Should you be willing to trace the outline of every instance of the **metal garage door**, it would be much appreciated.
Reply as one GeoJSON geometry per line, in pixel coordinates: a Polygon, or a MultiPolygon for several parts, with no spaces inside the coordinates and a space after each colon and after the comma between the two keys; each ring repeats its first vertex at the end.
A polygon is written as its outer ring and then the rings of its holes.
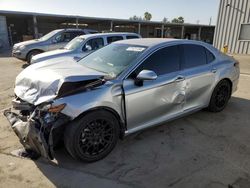
{"type": "Polygon", "coordinates": [[[9,49],[8,33],[7,27],[6,20],[5,16],[0,16],[0,51],[2,51],[8,49],[9,49]]]}

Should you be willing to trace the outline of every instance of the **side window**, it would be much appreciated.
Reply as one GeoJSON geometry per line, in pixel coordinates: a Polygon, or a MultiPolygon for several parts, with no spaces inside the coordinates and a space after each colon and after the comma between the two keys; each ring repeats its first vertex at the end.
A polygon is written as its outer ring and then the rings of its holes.
{"type": "Polygon", "coordinates": [[[133,35],[129,35],[125,37],[127,38],[125,39],[138,39],[140,37],[133,35]]]}
{"type": "Polygon", "coordinates": [[[215,59],[215,57],[209,50],[205,49],[206,53],[207,61],[207,63],[210,63],[214,61],[215,59]]]}
{"type": "Polygon", "coordinates": [[[173,72],[180,70],[180,59],[179,46],[170,46],[172,47],[167,47],[159,50],[154,53],[145,60],[137,69],[135,74],[138,74],[140,71],[145,70],[151,70],[155,72],[158,76],[173,72]]]}
{"type": "Polygon", "coordinates": [[[69,42],[70,41],[77,36],[74,32],[64,32],[56,36],[55,41],[56,39],[57,43],[64,42],[69,42]]]}
{"type": "Polygon", "coordinates": [[[104,43],[103,38],[94,38],[96,39],[91,39],[88,41],[87,42],[84,46],[83,49],[83,51],[96,50],[104,46],[104,43]]]}
{"type": "Polygon", "coordinates": [[[204,65],[207,63],[207,57],[206,52],[204,47],[199,45],[185,44],[187,45],[182,45],[183,49],[183,58],[184,62],[183,68],[185,69],[199,66],[204,65]]]}
{"type": "Polygon", "coordinates": [[[109,44],[116,41],[123,40],[123,37],[121,36],[113,36],[111,37],[107,37],[107,40],[108,44],[109,44]]]}
{"type": "Polygon", "coordinates": [[[62,34],[60,34],[56,36],[55,39],[56,43],[58,43],[62,42],[62,34]]]}

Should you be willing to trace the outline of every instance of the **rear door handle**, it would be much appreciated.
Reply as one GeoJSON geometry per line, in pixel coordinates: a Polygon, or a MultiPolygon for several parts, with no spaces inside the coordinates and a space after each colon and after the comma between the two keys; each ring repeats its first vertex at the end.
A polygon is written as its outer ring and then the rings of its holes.
{"type": "Polygon", "coordinates": [[[178,76],[175,80],[175,82],[180,82],[185,80],[185,77],[183,76],[178,76]]]}
{"type": "Polygon", "coordinates": [[[216,73],[217,71],[216,67],[215,69],[214,67],[211,71],[212,73],[216,73]]]}

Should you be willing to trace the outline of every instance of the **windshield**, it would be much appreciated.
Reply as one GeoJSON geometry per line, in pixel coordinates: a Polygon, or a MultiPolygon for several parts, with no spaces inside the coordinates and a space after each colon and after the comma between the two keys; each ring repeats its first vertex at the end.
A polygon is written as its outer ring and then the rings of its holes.
{"type": "Polygon", "coordinates": [[[89,68],[108,74],[112,78],[116,77],[126,69],[146,48],[145,46],[138,46],[126,44],[117,44],[113,43],[94,52],[79,61],[78,63],[89,68]]]}
{"type": "Polygon", "coordinates": [[[79,37],[77,37],[75,38],[68,43],[64,48],[65,49],[70,50],[74,50],[79,48],[80,47],[81,47],[82,42],[86,39],[79,37]]]}
{"type": "Polygon", "coordinates": [[[39,39],[40,40],[47,40],[54,36],[56,34],[60,31],[62,30],[54,30],[50,32],[39,39]]]}

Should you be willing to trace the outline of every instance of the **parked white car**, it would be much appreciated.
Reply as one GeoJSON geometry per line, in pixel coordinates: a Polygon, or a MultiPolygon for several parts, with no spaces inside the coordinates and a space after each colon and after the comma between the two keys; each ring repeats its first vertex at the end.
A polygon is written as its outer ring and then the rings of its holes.
{"type": "Polygon", "coordinates": [[[132,39],[141,38],[141,36],[135,33],[99,33],[97,34],[92,34],[82,35],[75,38],[67,44],[64,48],[51,51],[43,53],[33,56],[31,60],[31,64],[37,63],[43,61],[51,59],[60,58],[72,58],[76,61],[77,61],[94,51],[113,42],[120,40],[132,39]]]}

